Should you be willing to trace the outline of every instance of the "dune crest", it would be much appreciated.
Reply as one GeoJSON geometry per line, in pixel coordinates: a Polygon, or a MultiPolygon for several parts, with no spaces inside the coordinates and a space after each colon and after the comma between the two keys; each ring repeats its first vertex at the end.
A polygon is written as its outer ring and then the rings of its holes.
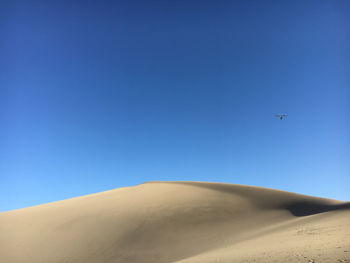
{"type": "Polygon", "coordinates": [[[302,195],[270,189],[248,186],[217,183],[193,182],[149,182],[137,186],[118,189],[23,209],[0,213],[0,262],[18,263],[23,262],[33,263],[48,262],[82,262],[87,263],[110,262],[233,262],[281,262],[287,259],[291,262],[333,262],[340,260],[350,260],[350,203],[302,195]]]}

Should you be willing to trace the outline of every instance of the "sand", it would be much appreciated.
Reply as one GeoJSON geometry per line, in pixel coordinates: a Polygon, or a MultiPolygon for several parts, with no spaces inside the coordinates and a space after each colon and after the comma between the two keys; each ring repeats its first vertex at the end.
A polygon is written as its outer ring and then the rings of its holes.
{"type": "Polygon", "coordinates": [[[196,182],[151,182],[136,186],[116,189],[104,192],[27,208],[0,213],[0,263],[65,263],[69,262],[100,263],[118,262],[139,263],[176,262],[180,263],[211,262],[350,262],[350,203],[302,195],[264,188],[229,184],[196,182]]]}

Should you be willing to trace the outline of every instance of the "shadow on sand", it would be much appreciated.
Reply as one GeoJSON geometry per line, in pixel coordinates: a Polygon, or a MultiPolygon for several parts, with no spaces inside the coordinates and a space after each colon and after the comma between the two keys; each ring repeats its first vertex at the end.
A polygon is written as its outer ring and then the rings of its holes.
{"type": "Polygon", "coordinates": [[[330,212],[328,211],[343,210],[350,209],[350,203],[332,204],[333,205],[327,204],[318,203],[303,201],[299,201],[301,202],[294,202],[287,205],[281,207],[290,211],[291,214],[298,217],[307,216],[321,213],[330,212]]]}

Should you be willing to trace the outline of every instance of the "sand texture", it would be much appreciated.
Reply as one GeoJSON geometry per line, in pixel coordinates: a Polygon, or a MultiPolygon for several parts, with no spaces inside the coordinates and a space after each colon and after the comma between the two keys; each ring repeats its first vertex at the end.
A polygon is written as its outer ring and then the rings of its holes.
{"type": "Polygon", "coordinates": [[[313,197],[264,188],[218,183],[184,182],[151,182],[136,186],[123,188],[33,207],[0,213],[0,263],[108,263],[113,262],[142,263],[158,263],[176,262],[180,263],[247,262],[350,262],[350,203],[327,199],[313,197]]]}

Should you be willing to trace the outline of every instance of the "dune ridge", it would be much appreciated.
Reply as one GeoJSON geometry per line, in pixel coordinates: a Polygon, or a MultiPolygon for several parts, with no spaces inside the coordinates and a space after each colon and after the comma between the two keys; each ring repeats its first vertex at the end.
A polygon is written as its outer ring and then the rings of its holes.
{"type": "Polygon", "coordinates": [[[44,262],[147,262],[270,262],[350,262],[350,203],[258,187],[218,183],[194,182],[149,182],[132,187],[127,187],[32,207],[0,213],[0,262],[16,263],[21,262],[37,263],[44,262]]]}

